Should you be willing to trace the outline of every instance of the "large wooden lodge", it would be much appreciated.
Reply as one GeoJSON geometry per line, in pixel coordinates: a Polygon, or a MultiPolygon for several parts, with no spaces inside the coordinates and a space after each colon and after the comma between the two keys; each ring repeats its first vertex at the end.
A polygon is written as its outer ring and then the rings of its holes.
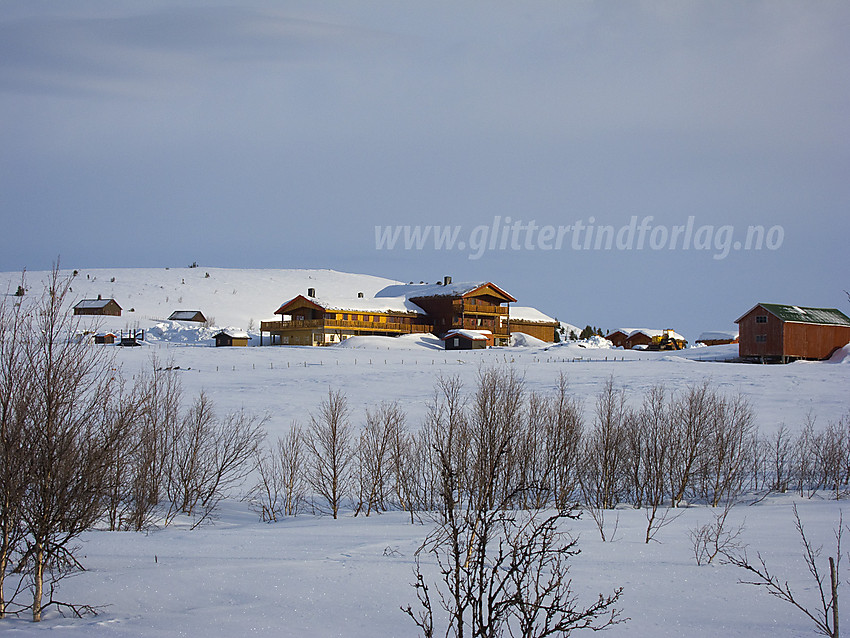
{"type": "MultiPolygon", "coordinates": [[[[388,286],[371,297],[363,297],[326,299],[316,295],[316,289],[309,288],[306,295],[299,295],[281,305],[274,314],[280,315],[280,320],[260,322],[261,344],[266,333],[271,345],[328,345],[340,342],[350,337],[367,335],[390,336],[417,333],[432,333],[441,338],[453,330],[471,330],[487,336],[487,345],[509,345],[511,332],[510,304],[517,301],[514,297],[491,282],[454,283],[448,276],[437,284],[401,284],[388,286]]],[[[540,333],[533,336],[554,342],[557,322],[539,313],[529,323],[540,333]]]]}

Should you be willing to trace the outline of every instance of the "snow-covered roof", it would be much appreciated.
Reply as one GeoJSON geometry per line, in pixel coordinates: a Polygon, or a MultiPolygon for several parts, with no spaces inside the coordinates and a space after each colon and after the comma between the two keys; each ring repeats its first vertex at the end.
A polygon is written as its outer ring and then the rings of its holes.
{"type": "Polygon", "coordinates": [[[75,308],[86,309],[100,309],[105,307],[111,302],[118,303],[111,299],[83,299],[75,305],[75,308]]]}
{"type": "MultiPolygon", "coordinates": [[[[637,334],[642,334],[650,338],[663,336],[666,330],[651,329],[641,328],[639,329],[632,329],[627,333],[629,337],[631,337],[637,334]]],[[[679,334],[674,331],[670,330],[668,335],[672,338],[679,340],[686,340],[685,337],[679,334]]]]}
{"type": "Polygon", "coordinates": [[[490,286],[503,294],[511,300],[515,301],[512,296],[491,282],[483,281],[477,282],[461,282],[445,284],[438,283],[434,284],[406,284],[390,285],[377,292],[375,296],[383,298],[388,297],[403,297],[408,299],[420,297],[448,296],[459,297],[485,286],[490,286]]]}
{"type": "Polygon", "coordinates": [[[446,340],[450,338],[459,337],[464,337],[474,341],[488,340],[488,336],[492,335],[492,332],[488,330],[455,329],[454,329],[446,333],[442,338],[442,340],[446,340]]]}
{"type": "Polygon", "coordinates": [[[171,320],[187,320],[185,321],[192,320],[199,314],[203,316],[201,312],[197,310],[177,310],[172,313],[169,318],[171,320]]]}
{"type": "Polygon", "coordinates": [[[229,329],[219,331],[215,336],[226,335],[232,338],[238,338],[251,339],[250,335],[246,332],[242,331],[229,329]]]}
{"type": "Polygon", "coordinates": [[[623,334],[627,337],[634,332],[642,330],[641,329],[629,328],[619,328],[608,333],[609,336],[613,334],[618,332],[623,334]]]}
{"type": "Polygon", "coordinates": [[[850,326],[850,318],[836,308],[818,308],[766,303],[759,303],[735,321],[738,323],[756,307],[760,306],[780,319],[785,322],[830,325],[850,326]]]}
{"type": "Polygon", "coordinates": [[[726,340],[733,340],[739,337],[738,331],[708,331],[700,334],[697,341],[726,340]]]}
{"type": "Polygon", "coordinates": [[[324,298],[299,296],[282,304],[275,314],[281,314],[281,310],[300,297],[326,310],[333,310],[347,312],[380,313],[412,313],[426,315],[425,311],[414,303],[403,297],[373,298],[362,297],[348,298],[324,298]]]}
{"type": "Polygon", "coordinates": [[[514,306],[510,308],[510,319],[523,321],[544,323],[557,323],[557,321],[553,318],[532,307],[526,307],[514,306]]]}

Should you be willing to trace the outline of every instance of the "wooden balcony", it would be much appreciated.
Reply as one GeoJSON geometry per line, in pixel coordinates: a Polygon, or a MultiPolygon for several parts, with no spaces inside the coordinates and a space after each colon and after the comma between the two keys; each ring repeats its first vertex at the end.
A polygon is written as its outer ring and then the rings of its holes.
{"type": "Polygon", "coordinates": [[[322,320],[294,320],[290,321],[261,321],[260,331],[265,332],[281,332],[287,330],[309,329],[320,328],[325,324],[322,320]]]}
{"type": "Polygon", "coordinates": [[[508,307],[504,306],[500,306],[478,303],[473,303],[462,299],[460,300],[453,300],[452,304],[454,313],[459,314],[475,314],[500,315],[508,316],[508,307]]]}
{"type": "Polygon", "coordinates": [[[396,332],[401,334],[418,333],[428,333],[432,331],[433,327],[427,324],[404,323],[390,322],[373,322],[329,319],[325,321],[325,329],[332,329],[365,330],[379,332],[396,332]]]}
{"type": "Polygon", "coordinates": [[[294,330],[322,329],[326,331],[343,330],[378,332],[388,332],[400,334],[423,333],[430,333],[434,328],[429,324],[414,324],[391,322],[374,322],[329,319],[321,320],[313,320],[271,321],[262,321],[260,328],[262,332],[277,333],[294,330]]]}

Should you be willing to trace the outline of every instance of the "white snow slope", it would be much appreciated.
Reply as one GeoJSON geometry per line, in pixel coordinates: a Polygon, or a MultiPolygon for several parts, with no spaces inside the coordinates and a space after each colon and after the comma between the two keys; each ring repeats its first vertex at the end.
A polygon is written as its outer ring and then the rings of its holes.
{"type": "MultiPolygon", "coordinates": [[[[21,618],[0,620],[0,627],[20,636],[44,635],[112,637],[198,636],[353,637],[416,636],[416,627],[398,608],[416,602],[412,572],[416,550],[431,528],[430,523],[412,525],[399,512],[355,518],[347,511],[339,520],[307,514],[264,525],[235,493],[213,523],[192,531],[180,524],[144,533],[92,531],[82,536],[80,558],[87,570],[61,583],[57,599],[102,606],[98,617],[64,618],[51,608],[40,625],[21,618]]],[[[220,413],[241,409],[268,414],[268,442],[287,432],[294,419],[304,425],[331,388],[346,392],[356,427],[363,423],[364,411],[384,400],[398,400],[406,410],[409,429],[419,428],[439,376],[458,376],[471,391],[481,366],[512,366],[524,376],[527,389],[545,393],[555,389],[560,372],[568,376],[571,391],[583,400],[586,419],[592,421],[596,393],[610,377],[636,403],[645,389],[660,384],[673,392],[707,380],[726,393],[742,393],[753,405],[759,430],[770,434],[783,423],[796,433],[811,412],[821,427],[847,413],[850,366],[830,362],[767,366],[711,362],[736,355],[737,346],[722,346],[663,353],[624,351],[585,344],[538,345],[460,352],[439,350],[436,338],[371,338],[350,339],[342,348],[277,347],[214,348],[154,339],[145,348],[111,348],[126,377],[151,364],[151,356],[178,367],[186,401],[205,389],[220,413]]],[[[761,589],[737,583],[745,575],[729,565],[696,566],[690,534],[696,527],[711,522],[717,512],[706,506],[687,507],[648,544],[644,543],[645,512],[628,508],[608,513],[611,525],[619,519],[613,542],[602,542],[589,516],[564,527],[579,535],[581,554],[572,560],[571,578],[581,601],[589,605],[599,593],[623,586],[622,614],[630,620],[609,630],[605,636],[637,638],[716,636],[742,638],[814,635],[809,619],[761,589]]],[[[126,310],[132,306],[152,324],[177,309],[199,309],[216,317],[217,324],[245,328],[249,319],[268,319],[281,302],[306,288],[303,274],[200,269],[81,271],[74,285],[74,296],[115,296],[126,310]]],[[[795,502],[814,544],[834,553],[833,531],[844,503],[820,494],[810,500],[783,494],[732,508],[730,525],[744,524],[743,538],[809,606],[817,603],[794,526],[790,503],[795,502]]],[[[321,271],[301,271],[316,291],[337,286],[368,294],[386,285],[386,279],[321,271]]],[[[433,562],[423,554],[424,569],[436,579],[433,562]]],[[[6,274],[14,291],[18,275],[6,274]]]]}

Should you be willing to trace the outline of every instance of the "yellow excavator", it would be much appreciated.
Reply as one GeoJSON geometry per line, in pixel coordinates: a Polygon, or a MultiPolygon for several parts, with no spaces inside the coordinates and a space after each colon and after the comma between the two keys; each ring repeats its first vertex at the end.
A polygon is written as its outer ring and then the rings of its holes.
{"type": "Polygon", "coordinates": [[[676,336],[674,329],[664,329],[661,335],[653,336],[651,342],[647,347],[648,350],[657,351],[679,350],[687,347],[687,341],[676,336]]]}

